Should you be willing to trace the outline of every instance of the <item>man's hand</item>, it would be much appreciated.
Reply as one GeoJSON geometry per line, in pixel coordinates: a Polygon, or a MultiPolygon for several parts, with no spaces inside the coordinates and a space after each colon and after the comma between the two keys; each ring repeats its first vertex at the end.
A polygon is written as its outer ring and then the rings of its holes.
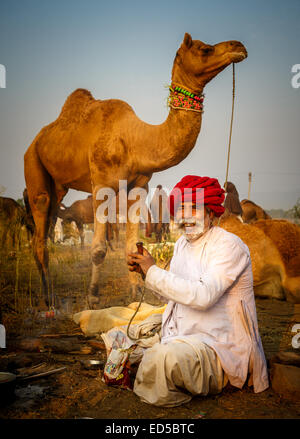
{"type": "Polygon", "coordinates": [[[135,263],[139,264],[144,274],[146,275],[148,270],[151,266],[156,264],[155,260],[148,251],[144,248],[143,249],[143,255],[136,253],[129,253],[127,259],[127,263],[129,266],[129,270],[131,271],[135,271],[134,263],[135,265],[135,263]]]}

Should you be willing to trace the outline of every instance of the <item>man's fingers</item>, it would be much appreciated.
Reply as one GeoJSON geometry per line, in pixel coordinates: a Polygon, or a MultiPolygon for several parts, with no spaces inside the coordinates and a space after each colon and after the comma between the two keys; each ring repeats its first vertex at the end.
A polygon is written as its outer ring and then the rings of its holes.
{"type": "Polygon", "coordinates": [[[140,256],[143,256],[138,254],[138,253],[128,253],[127,255],[127,259],[128,261],[131,260],[135,259],[140,256]]]}
{"type": "Polygon", "coordinates": [[[129,265],[133,263],[132,259],[128,257],[125,259],[127,260],[127,264],[129,265]]]}
{"type": "Polygon", "coordinates": [[[130,253],[128,256],[130,256],[128,257],[132,259],[130,260],[139,260],[143,259],[143,256],[145,255],[135,254],[130,253]]]}
{"type": "Polygon", "coordinates": [[[149,255],[150,257],[151,255],[148,250],[144,247],[143,248],[143,255],[145,256],[149,255]]]}

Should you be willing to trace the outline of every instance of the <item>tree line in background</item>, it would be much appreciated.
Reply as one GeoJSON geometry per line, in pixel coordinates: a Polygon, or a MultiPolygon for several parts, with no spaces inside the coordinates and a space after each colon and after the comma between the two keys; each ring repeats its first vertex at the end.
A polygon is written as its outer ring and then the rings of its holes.
{"type": "Polygon", "coordinates": [[[273,218],[279,218],[286,219],[295,220],[296,223],[299,223],[300,219],[300,199],[299,197],[295,205],[291,209],[284,211],[286,210],[280,209],[275,209],[267,210],[266,212],[273,218]]]}

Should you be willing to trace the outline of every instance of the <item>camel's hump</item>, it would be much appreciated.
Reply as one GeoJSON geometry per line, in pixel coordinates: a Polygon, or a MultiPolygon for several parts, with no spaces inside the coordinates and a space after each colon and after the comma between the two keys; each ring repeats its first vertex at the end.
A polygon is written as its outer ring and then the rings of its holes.
{"type": "Polygon", "coordinates": [[[243,199],[241,202],[242,206],[243,205],[247,203],[251,204],[257,207],[261,207],[259,206],[255,203],[252,201],[247,199],[243,199]]]}
{"type": "Polygon", "coordinates": [[[80,113],[84,110],[87,105],[95,101],[94,97],[92,95],[89,90],[83,89],[77,89],[69,95],[65,102],[63,106],[59,118],[72,118],[76,114],[80,113]]]}

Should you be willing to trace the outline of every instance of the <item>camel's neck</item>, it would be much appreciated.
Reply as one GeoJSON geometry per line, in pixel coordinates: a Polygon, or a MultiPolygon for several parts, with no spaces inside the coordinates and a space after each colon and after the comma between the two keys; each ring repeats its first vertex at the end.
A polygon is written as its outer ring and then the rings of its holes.
{"type": "Polygon", "coordinates": [[[158,172],[162,171],[176,165],[186,158],[195,145],[201,126],[202,116],[201,112],[190,111],[179,109],[175,109],[171,108],[168,116],[166,120],[163,124],[151,128],[145,137],[149,140],[145,146],[145,155],[141,161],[145,166],[145,171],[158,172]]]}
{"type": "Polygon", "coordinates": [[[172,83],[178,84],[182,86],[183,88],[187,88],[190,92],[191,91],[197,95],[201,95],[206,82],[205,83],[205,79],[200,76],[195,77],[193,76],[188,72],[186,72],[180,65],[179,67],[175,60],[175,63],[172,72],[172,83]]]}

